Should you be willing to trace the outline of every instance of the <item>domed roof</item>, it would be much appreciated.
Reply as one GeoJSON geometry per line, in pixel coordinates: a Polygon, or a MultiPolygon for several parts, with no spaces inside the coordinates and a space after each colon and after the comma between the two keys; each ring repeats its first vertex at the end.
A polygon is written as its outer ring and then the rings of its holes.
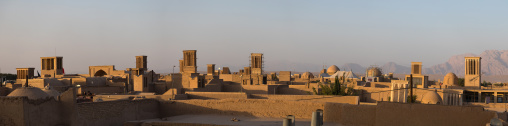
{"type": "Polygon", "coordinates": [[[310,78],[314,78],[314,75],[313,74],[309,72],[306,72],[302,74],[302,78],[307,78],[305,79],[310,78]]]}
{"type": "Polygon", "coordinates": [[[444,77],[443,82],[444,85],[458,85],[458,78],[455,74],[450,72],[451,73],[449,73],[444,77]]]}
{"type": "Polygon", "coordinates": [[[49,96],[55,98],[56,101],[57,99],[60,94],[58,91],[51,89],[45,89],[41,90],[44,92],[49,96]]]}
{"type": "Polygon", "coordinates": [[[9,94],[8,96],[27,96],[29,100],[30,99],[34,100],[37,99],[41,99],[49,97],[49,95],[40,89],[39,88],[31,87],[21,87],[19,88],[18,88],[9,94]]]}
{"type": "Polygon", "coordinates": [[[331,75],[331,74],[335,74],[338,70],[339,71],[341,70],[335,65],[333,65],[329,67],[326,71],[327,73],[331,75]]]}
{"type": "Polygon", "coordinates": [[[367,76],[370,77],[380,77],[382,74],[381,69],[377,67],[371,67],[369,68],[368,68],[367,72],[367,76]]]}
{"type": "Polygon", "coordinates": [[[441,104],[442,102],[442,100],[439,94],[435,91],[428,91],[425,95],[424,93],[421,103],[426,104],[441,104]]]}
{"type": "Polygon", "coordinates": [[[457,78],[457,76],[453,73],[452,72],[448,73],[445,77],[452,77],[457,78]]]}

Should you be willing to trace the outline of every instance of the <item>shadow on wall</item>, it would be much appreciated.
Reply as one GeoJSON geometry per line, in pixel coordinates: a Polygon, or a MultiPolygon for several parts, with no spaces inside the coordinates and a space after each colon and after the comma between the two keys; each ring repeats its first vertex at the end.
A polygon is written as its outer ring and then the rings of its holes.
{"type": "Polygon", "coordinates": [[[145,99],[143,100],[125,100],[104,102],[84,103],[79,103],[77,107],[78,111],[78,115],[77,124],[85,126],[107,125],[122,126],[124,122],[134,120],[138,120],[159,118],[159,104],[157,100],[149,99],[145,99]]]}
{"type": "Polygon", "coordinates": [[[247,99],[248,97],[249,96],[245,93],[237,92],[187,92],[186,94],[188,95],[188,99],[247,99]]]}
{"type": "Polygon", "coordinates": [[[250,116],[255,116],[248,112],[220,110],[218,109],[213,109],[209,107],[205,107],[186,103],[181,102],[169,101],[161,101],[160,104],[160,110],[159,110],[161,117],[168,117],[182,115],[189,115],[210,114],[225,115],[250,116]]]}
{"type": "Polygon", "coordinates": [[[329,122],[340,123],[346,125],[360,125],[371,126],[375,125],[376,117],[376,106],[370,105],[355,105],[336,103],[326,103],[324,108],[325,112],[323,113],[324,119],[325,122],[329,122]]]}
{"type": "Polygon", "coordinates": [[[282,88],[278,88],[277,93],[277,94],[292,95],[311,95],[315,94],[311,91],[302,90],[293,88],[281,87],[282,88]]]}

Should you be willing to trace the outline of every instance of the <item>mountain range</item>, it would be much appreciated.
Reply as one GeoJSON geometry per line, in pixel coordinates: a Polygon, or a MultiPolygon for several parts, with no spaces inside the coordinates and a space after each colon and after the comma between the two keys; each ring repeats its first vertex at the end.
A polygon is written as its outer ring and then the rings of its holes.
{"type": "MultiPolygon", "coordinates": [[[[487,50],[478,55],[472,54],[471,53],[456,55],[449,58],[449,60],[441,64],[436,65],[426,68],[422,70],[423,74],[437,74],[444,75],[451,72],[455,73],[458,76],[464,76],[464,69],[465,65],[464,57],[482,57],[481,66],[483,75],[508,75],[508,50],[487,50]]],[[[410,67],[403,66],[392,62],[390,62],[380,66],[376,66],[381,68],[383,73],[388,73],[407,74],[411,71],[410,67]]],[[[352,70],[353,72],[363,74],[367,68],[355,63],[348,63],[339,67],[345,70],[352,70]]]]}

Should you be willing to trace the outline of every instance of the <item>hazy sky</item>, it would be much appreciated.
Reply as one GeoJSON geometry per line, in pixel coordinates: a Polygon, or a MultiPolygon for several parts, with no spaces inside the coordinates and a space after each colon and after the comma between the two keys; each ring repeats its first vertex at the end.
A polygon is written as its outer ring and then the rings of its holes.
{"type": "Polygon", "coordinates": [[[238,67],[248,66],[250,52],[265,53],[265,67],[269,70],[319,71],[321,65],[341,65],[347,63],[358,63],[364,66],[379,65],[391,62],[406,66],[412,61],[422,61],[426,67],[445,62],[452,55],[467,53],[480,53],[485,50],[495,49],[504,50],[508,45],[508,1],[499,0],[487,1],[477,1],[459,0],[455,1],[427,0],[418,2],[402,0],[396,1],[330,0],[285,1],[277,0],[121,0],[116,1],[108,0],[65,1],[59,0],[1,0],[0,5],[0,64],[1,72],[15,73],[15,67],[34,67],[40,71],[40,57],[51,56],[57,55],[64,57],[64,66],[66,73],[87,73],[89,65],[114,65],[119,69],[135,67],[135,55],[148,55],[148,67],[160,73],[169,73],[173,65],[177,66],[174,71],[178,71],[178,60],[182,58],[182,50],[196,49],[197,53],[199,70],[204,71],[207,64],[216,63],[218,67],[231,66],[233,71],[238,71],[238,67]],[[296,68],[290,66],[308,66],[296,68]]]}

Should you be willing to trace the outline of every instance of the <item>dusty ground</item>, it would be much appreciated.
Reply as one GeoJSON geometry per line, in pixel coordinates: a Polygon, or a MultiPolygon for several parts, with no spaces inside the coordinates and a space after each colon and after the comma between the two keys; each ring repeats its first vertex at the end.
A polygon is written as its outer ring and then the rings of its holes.
{"type": "MultiPolygon", "coordinates": [[[[282,118],[259,118],[255,117],[239,116],[214,115],[182,115],[180,116],[167,117],[166,119],[163,119],[167,121],[159,120],[161,119],[155,120],[147,120],[144,122],[159,122],[184,123],[193,123],[206,124],[225,125],[248,126],[281,126],[282,124],[282,118]],[[231,121],[232,118],[236,118],[241,121],[231,121]]],[[[296,125],[301,126],[309,126],[311,123],[309,119],[296,119],[296,125]]],[[[330,123],[326,122],[325,121],[324,126],[342,126],[342,125],[334,123],[330,123]]]]}

